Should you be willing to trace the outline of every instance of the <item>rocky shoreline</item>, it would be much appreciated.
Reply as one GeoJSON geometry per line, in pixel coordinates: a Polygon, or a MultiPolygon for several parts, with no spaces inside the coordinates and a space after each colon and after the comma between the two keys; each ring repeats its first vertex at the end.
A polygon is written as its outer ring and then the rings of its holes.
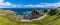
{"type": "Polygon", "coordinates": [[[40,13],[36,10],[32,10],[30,14],[30,16],[29,16],[17,15],[16,14],[14,11],[8,10],[0,10],[0,16],[7,16],[11,19],[18,21],[23,21],[24,20],[29,21],[41,18],[43,15],[44,17],[44,15],[40,13]]]}
{"type": "Polygon", "coordinates": [[[53,9],[47,10],[49,9],[44,10],[44,13],[42,13],[34,9],[29,13],[28,12],[29,15],[24,14],[26,15],[17,15],[14,11],[8,10],[0,10],[0,16],[5,16],[13,20],[18,21],[20,21],[27,22],[25,21],[29,22],[35,20],[40,20],[47,16],[49,14],[50,15],[52,16],[53,15],[57,13],[58,11],[58,9],[53,9]],[[47,13],[48,11],[48,14],[46,14],[47,13]]]}

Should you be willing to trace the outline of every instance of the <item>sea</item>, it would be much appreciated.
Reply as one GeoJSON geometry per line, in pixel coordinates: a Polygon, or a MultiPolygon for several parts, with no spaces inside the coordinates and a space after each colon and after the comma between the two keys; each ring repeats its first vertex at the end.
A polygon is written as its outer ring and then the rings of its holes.
{"type": "Polygon", "coordinates": [[[0,8],[1,11],[1,9],[4,10],[11,10],[18,14],[24,15],[22,14],[30,12],[34,9],[40,11],[44,12],[43,11],[46,9],[44,8],[0,8]]]}

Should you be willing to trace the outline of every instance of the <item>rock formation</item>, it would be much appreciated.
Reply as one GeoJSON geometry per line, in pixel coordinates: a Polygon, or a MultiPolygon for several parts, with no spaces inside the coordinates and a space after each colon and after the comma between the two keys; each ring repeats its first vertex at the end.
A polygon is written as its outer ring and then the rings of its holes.
{"type": "Polygon", "coordinates": [[[0,10],[0,16],[3,15],[8,15],[13,16],[11,15],[16,15],[15,12],[14,12],[10,10],[0,10]]]}
{"type": "Polygon", "coordinates": [[[13,20],[17,20],[17,21],[22,19],[22,16],[20,15],[15,15],[17,14],[13,11],[9,10],[0,10],[0,16],[5,16],[13,20]]]}
{"type": "Polygon", "coordinates": [[[49,15],[52,15],[50,16],[57,14],[58,10],[59,9],[51,9],[49,13],[49,15]]]}
{"type": "Polygon", "coordinates": [[[34,19],[36,19],[42,16],[42,14],[41,14],[36,10],[33,9],[31,13],[32,16],[30,16],[34,19]]]}
{"type": "Polygon", "coordinates": [[[50,12],[51,9],[48,8],[44,10],[44,13],[49,12],[50,12]]]}
{"type": "Polygon", "coordinates": [[[29,16],[24,16],[24,19],[28,19],[33,20],[31,19],[36,19],[42,16],[44,14],[39,13],[37,10],[33,9],[30,14],[29,16]]]}

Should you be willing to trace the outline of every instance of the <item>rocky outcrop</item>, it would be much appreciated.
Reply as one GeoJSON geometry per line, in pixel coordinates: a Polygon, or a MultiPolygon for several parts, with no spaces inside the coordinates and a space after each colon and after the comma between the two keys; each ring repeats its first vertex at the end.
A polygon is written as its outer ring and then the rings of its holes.
{"type": "Polygon", "coordinates": [[[17,21],[22,19],[22,16],[20,15],[15,15],[17,14],[13,11],[9,10],[0,10],[0,16],[4,16],[9,18],[13,20],[17,20],[17,21]]]}
{"type": "Polygon", "coordinates": [[[30,14],[29,16],[24,16],[24,19],[28,19],[33,20],[31,19],[36,19],[42,16],[44,14],[42,14],[36,10],[34,9],[33,9],[30,14]]]}
{"type": "Polygon", "coordinates": [[[49,13],[49,15],[52,15],[50,16],[57,14],[58,13],[58,9],[51,9],[49,13]]]}
{"type": "Polygon", "coordinates": [[[44,10],[44,13],[48,12],[49,13],[51,9],[48,8],[44,10]]]}
{"type": "Polygon", "coordinates": [[[36,19],[42,16],[42,14],[38,12],[38,11],[33,9],[31,13],[32,16],[30,16],[34,19],[36,19]]]}
{"type": "Polygon", "coordinates": [[[10,10],[0,10],[0,16],[2,15],[6,16],[7,14],[7,16],[10,15],[11,16],[16,15],[15,12],[14,12],[10,10]]]}

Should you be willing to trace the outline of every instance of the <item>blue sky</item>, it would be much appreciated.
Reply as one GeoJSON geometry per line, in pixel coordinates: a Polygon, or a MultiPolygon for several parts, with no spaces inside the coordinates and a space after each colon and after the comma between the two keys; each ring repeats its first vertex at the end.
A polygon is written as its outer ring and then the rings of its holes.
{"type": "Polygon", "coordinates": [[[0,8],[36,8],[34,7],[39,8],[49,8],[56,7],[60,7],[60,0],[0,0],[0,8]]]}
{"type": "Polygon", "coordinates": [[[32,4],[35,5],[33,4],[37,5],[35,4],[46,3],[55,3],[60,2],[60,0],[12,0],[14,1],[10,0],[4,0],[14,4],[22,4],[20,5],[25,4],[32,4]]]}

